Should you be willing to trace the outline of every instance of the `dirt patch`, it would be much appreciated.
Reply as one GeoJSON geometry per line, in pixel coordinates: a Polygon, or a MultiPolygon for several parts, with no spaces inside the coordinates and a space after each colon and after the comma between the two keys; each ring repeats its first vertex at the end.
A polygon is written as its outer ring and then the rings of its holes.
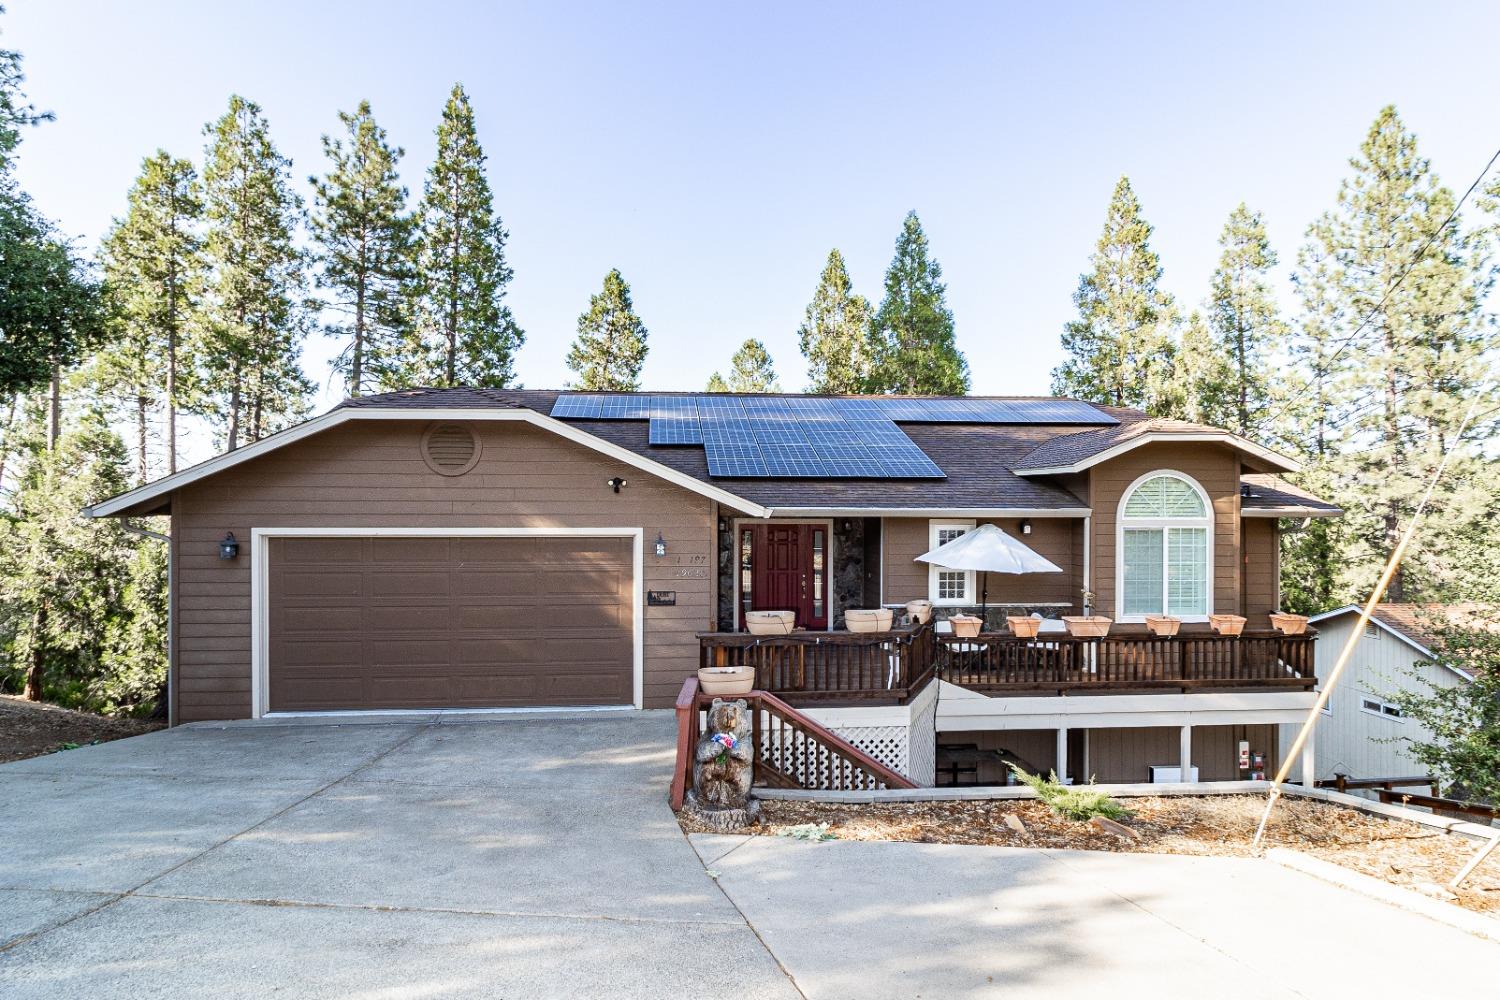
{"type": "Polygon", "coordinates": [[[125,738],[162,728],[165,723],[155,720],[106,717],[34,702],[8,695],[0,695],[0,764],[62,750],[74,744],[79,746],[125,738]]]}
{"type": "MultiPolygon", "coordinates": [[[[1224,856],[1252,856],[1251,841],[1265,803],[1264,797],[1235,795],[1206,797],[1153,797],[1121,799],[1133,812],[1124,822],[1141,836],[1127,840],[1088,823],[1062,819],[1037,800],[1024,800],[846,805],[763,800],[761,832],[773,834],[798,825],[828,823],[828,832],[841,839],[1224,856]],[[1007,821],[1007,815],[1020,820],[1023,832],[1007,821]]],[[[1477,841],[1413,823],[1386,819],[1327,803],[1287,797],[1280,802],[1267,833],[1266,845],[1291,848],[1407,888],[1446,884],[1479,846],[1477,841]]],[[[1455,901],[1468,909],[1500,913],[1500,854],[1497,850],[1467,881],[1455,901]]],[[[696,829],[685,813],[681,821],[686,832],[710,832],[696,829]]]]}

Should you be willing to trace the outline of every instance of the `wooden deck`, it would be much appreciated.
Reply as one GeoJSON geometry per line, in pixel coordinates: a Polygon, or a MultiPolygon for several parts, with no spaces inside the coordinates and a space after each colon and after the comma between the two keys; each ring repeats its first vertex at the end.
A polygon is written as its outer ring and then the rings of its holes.
{"type": "Polygon", "coordinates": [[[1028,640],[1006,633],[985,633],[970,639],[938,634],[928,625],[881,633],[797,632],[784,636],[756,636],[740,633],[700,633],[700,666],[752,665],[757,673],[756,687],[796,704],[904,703],[935,677],[990,695],[1058,694],[1106,691],[1282,689],[1309,690],[1316,684],[1314,664],[1315,633],[1291,636],[1275,631],[1249,631],[1233,638],[1202,630],[1164,639],[1147,633],[1119,632],[1096,640],[1051,634],[1028,640]]]}

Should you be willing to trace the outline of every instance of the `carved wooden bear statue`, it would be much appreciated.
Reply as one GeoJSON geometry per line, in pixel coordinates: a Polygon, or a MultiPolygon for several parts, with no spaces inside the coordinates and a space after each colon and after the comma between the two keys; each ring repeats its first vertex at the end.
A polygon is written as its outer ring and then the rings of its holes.
{"type": "Polygon", "coordinates": [[[697,744],[693,774],[693,784],[698,806],[708,809],[744,809],[753,783],[753,751],[751,717],[745,700],[726,701],[715,698],[708,711],[706,730],[697,744]]]}

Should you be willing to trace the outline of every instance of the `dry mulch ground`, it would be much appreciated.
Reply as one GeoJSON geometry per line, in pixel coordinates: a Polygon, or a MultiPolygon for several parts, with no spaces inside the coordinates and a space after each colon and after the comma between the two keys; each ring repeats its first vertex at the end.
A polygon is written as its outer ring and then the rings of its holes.
{"type": "Polygon", "coordinates": [[[70,744],[79,746],[130,737],[162,728],[165,723],[157,720],[108,717],[70,710],[0,694],[0,763],[24,759],[68,748],[70,744]]]}
{"type": "MultiPolygon", "coordinates": [[[[829,824],[828,832],[841,839],[1226,856],[1252,856],[1251,841],[1264,806],[1265,797],[1235,795],[1204,797],[1150,797],[1121,799],[1134,814],[1123,822],[1141,835],[1139,840],[1119,838],[1088,823],[1062,819],[1037,800],[1018,800],[850,805],[763,800],[760,832],[772,834],[805,824],[829,824]],[[1018,817],[1026,829],[1023,834],[1006,826],[1006,815],[1018,817]]],[[[1278,804],[1266,837],[1267,846],[1288,847],[1407,888],[1444,886],[1480,846],[1477,841],[1413,823],[1390,820],[1322,802],[1286,797],[1278,804]]],[[[1454,901],[1468,909],[1500,913],[1500,853],[1498,849],[1467,880],[1454,901]]],[[[680,819],[686,832],[708,832],[684,812],[680,819]]]]}

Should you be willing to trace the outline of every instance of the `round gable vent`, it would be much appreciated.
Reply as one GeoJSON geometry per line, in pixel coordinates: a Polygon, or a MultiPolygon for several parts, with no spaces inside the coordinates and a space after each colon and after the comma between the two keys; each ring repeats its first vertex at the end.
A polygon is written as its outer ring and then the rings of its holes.
{"type": "Polygon", "coordinates": [[[422,442],[422,454],[425,462],[433,471],[446,476],[460,476],[470,471],[478,462],[481,452],[479,440],[469,427],[459,424],[435,424],[425,432],[422,442]]]}

